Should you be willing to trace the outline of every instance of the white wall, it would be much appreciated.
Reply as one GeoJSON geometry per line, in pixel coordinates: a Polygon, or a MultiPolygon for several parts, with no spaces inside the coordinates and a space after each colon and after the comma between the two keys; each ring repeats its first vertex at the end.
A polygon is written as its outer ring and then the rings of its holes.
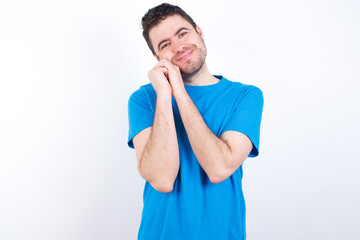
{"type": "MultiPolygon", "coordinates": [[[[127,100],[131,93],[147,81],[146,73],[156,63],[141,36],[140,21],[142,14],[162,1],[131,1],[125,5],[120,1],[0,1],[0,239],[9,240],[51,240],[135,239],[141,217],[143,180],[137,171],[135,153],[127,147],[127,100]]],[[[245,161],[243,182],[247,205],[247,228],[249,240],[360,239],[360,162],[359,138],[360,106],[359,90],[360,70],[360,3],[354,0],[306,1],[230,1],[219,1],[169,1],[183,7],[195,20],[204,32],[208,50],[208,64],[212,74],[222,74],[229,79],[259,86],[264,91],[265,101],[262,126],[260,157],[245,161]]]]}

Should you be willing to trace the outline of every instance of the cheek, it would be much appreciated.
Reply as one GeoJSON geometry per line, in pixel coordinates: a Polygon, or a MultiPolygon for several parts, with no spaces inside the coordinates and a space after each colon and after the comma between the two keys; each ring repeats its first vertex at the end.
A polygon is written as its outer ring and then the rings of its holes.
{"type": "Polygon", "coordinates": [[[165,59],[170,60],[171,60],[172,55],[169,53],[168,52],[164,52],[164,53],[159,54],[159,60],[165,59]]]}

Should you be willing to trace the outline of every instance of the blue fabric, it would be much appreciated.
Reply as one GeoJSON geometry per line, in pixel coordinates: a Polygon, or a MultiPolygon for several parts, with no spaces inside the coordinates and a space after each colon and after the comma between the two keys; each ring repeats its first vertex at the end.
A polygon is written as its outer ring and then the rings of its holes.
{"type": "MultiPolygon", "coordinates": [[[[178,175],[174,183],[173,191],[169,193],[158,192],[146,181],[144,189],[143,200],[144,204],[138,238],[142,240],[184,240],[240,240],[246,238],[245,223],[245,202],[242,189],[242,179],[243,173],[241,165],[227,180],[217,184],[211,183],[208,177],[198,162],[193,152],[183,125],[176,102],[173,97],[173,110],[179,146],[180,160],[180,167],[178,175]]],[[[259,152],[259,142],[260,126],[263,104],[263,98],[262,91],[257,87],[236,82],[232,82],[221,76],[214,76],[222,80],[215,84],[204,86],[191,86],[185,85],[186,90],[197,107],[209,129],[218,137],[224,132],[229,130],[241,132],[249,137],[254,145],[249,157],[256,157],[259,152]]],[[[151,83],[143,86],[131,95],[128,106],[129,116],[129,128],[128,145],[133,148],[133,137],[146,128],[152,126],[155,111],[156,95],[151,83]]]]}

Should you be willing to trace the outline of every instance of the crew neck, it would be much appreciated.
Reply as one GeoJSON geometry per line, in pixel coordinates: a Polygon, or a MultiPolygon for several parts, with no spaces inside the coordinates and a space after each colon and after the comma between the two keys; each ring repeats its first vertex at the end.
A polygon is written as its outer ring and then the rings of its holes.
{"type": "Polygon", "coordinates": [[[199,90],[206,90],[220,87],[221,86],[225,85],[228,80],[221,75],[212,75],[215,77],[220,80],[220,81],[214,84],[206,85],[192,86],[194,85],[184,85],[186,90],[194,91],[199,90]]]}

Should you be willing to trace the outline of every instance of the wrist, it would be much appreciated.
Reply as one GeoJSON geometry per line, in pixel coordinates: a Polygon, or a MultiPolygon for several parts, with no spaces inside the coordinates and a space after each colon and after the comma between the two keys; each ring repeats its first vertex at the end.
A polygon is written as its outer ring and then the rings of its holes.
{"type": "Polygon", "coordinates": [[[171,92],[166,92],[162,91],[164,92],[156,92],[157,97],[157,101],[168,102],[166,101],[171,101],[171,96],[172,98],[171,92]]]}
{"type": "Polygon", "coordinates": [[[183,101],[187,99],[188,97],[189,99],[189,96],[185,88],[185,86],[183,89],[176,91],[173,92],[173,95],[174,97],[177,102],[179,101],[183,101]]]}

